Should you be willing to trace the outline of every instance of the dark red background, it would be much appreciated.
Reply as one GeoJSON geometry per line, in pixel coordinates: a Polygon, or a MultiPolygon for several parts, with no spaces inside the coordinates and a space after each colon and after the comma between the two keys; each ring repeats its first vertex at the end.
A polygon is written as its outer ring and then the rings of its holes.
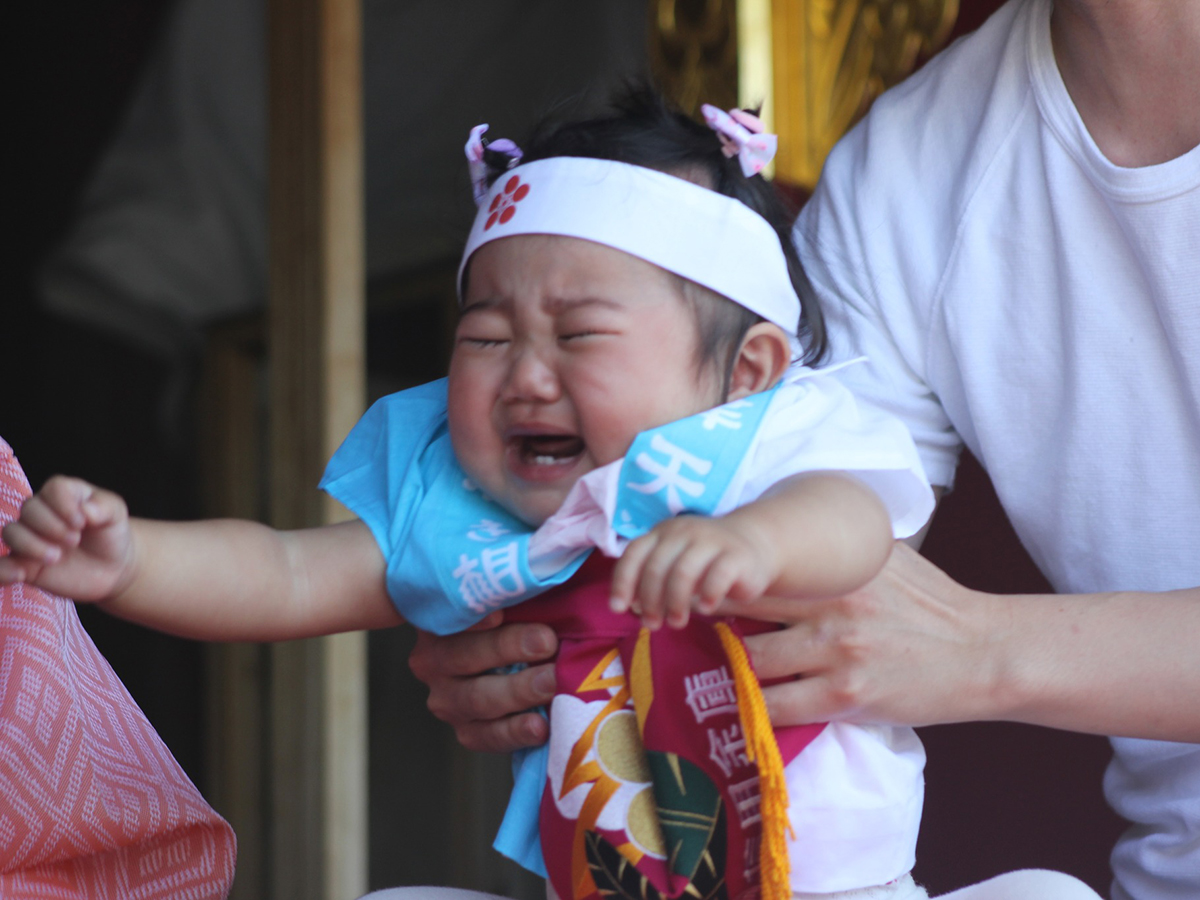
{"type": "MultiPolygon", "coordinates": [[[[919,842],[916,877],[936,894],[1016,868],[1049,868],[1070,872],[1107,896],[1110,881],[1108,854],[1124,823],[1103,802],[1100,779],[1111,752],[1106,738],[1009,723],[974,723],[919,729],[928,753],[926,810],[919,842]]],[[[922,552],[964,586],[1001,593],[1039,593],[1051,590],[1016,538],[982,468],[965,452],[955,488],[942,502],[922,552]]]]}

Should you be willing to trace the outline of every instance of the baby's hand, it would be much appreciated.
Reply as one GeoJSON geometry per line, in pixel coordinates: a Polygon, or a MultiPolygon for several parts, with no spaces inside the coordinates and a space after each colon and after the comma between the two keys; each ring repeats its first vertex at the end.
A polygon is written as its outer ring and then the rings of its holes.
{"type": "Polygon", "coordinates": [[[126,505],[120,497],[79,479],[56,475],[23,504],[19,518],[3,528],[3,540],[12,553],[0,559],[0,585],[23,581],[76,600],[91,601],[106,599],[121,589],[128,580],[133,564],[133,543],[126,505]]]}
{"type": "Polygon", "coordinates": [[[635,611],[649,628],[656,629],[665,623],[679,629],[687,625],[692,607],[710,614],[726,599],[749,601],[760,598],[778,576],[779,565],[772,542],[760,539],[735,515],[719,518],[684,515],[662,522],[647,534],[631,542],[614,569],[610,606],[615,612],[635,611]]]}

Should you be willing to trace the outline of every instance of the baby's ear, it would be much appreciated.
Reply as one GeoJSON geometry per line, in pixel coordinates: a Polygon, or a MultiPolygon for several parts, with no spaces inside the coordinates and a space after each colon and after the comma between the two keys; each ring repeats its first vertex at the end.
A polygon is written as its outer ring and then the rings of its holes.
{"type": "Polygon", "coordinates": [[[791,361],[791,346],[786,334],[780,327],[772,323],[760,322],[751,327],[743,338],[732,365],[727,402],[769,389],[775,385],[787,370],[791,361]]]}

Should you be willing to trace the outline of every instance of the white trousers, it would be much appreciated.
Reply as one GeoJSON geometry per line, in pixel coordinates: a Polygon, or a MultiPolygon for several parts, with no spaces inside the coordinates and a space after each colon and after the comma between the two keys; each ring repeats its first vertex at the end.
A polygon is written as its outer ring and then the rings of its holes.
{"type": "Polygon", "coordinates": [[[1045,870],[1019,870],[1000,875],[986,881],[938,896],[937,900],[1103,900],[1098,894],[1080,880],[1060,872],[1045,870]]]}
{"type": "MultiPolygon", "coordinates": [[[[1043,870],[1020,870],[1003,874],[989,880],[938,896],[937,900],[1102,900],[1098,894],[1080,880],[1059,872],[1043,870]]],[[[925,900],[927,893],[910,878],[904,878],[892,885],[828,894],[796,894],[796,900],[925,900]]],[[[455,888],[433,887],[401,887],[372,892],[361,900],[509,900],[498,895],[455,888]]]]}

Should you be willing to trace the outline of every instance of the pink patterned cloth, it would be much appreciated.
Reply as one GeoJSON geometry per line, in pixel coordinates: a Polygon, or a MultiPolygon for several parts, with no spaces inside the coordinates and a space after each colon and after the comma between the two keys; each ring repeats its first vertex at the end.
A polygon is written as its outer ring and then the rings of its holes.
{"type": "MultiPolygon", "coordinates": [[[[83,629],[73,604],[26,585],[0,587],[0,896],[9,900],[134,900],[204,900],[227,897],[233,877],[237,844],[232,829],[201,797],[83,629]]],[[[13,519],[31,489],[9,446],[0,438],[0,525],[13,519]]]]}

